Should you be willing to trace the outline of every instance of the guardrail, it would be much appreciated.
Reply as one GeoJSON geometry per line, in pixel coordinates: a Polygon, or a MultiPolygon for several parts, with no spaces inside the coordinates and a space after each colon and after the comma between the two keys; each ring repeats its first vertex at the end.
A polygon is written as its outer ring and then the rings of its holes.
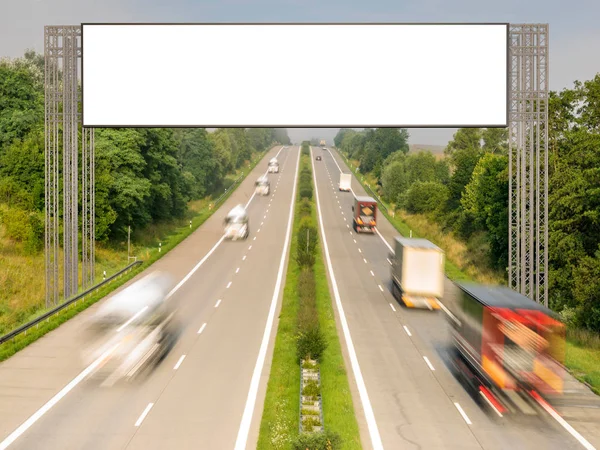
{"type": "Polygon", "coordinates": [[[143,263],[143,261],[135,261],[111,276],[107,278],[98,284],[92,287],[48,311],[39,317],[31,321],[0,337],[0,345],[14,338],[20,334],[25,332],[31,328],[50,318],[52,316],[95,291],[103,287],[130,270],[134,267],[143,263]]]}

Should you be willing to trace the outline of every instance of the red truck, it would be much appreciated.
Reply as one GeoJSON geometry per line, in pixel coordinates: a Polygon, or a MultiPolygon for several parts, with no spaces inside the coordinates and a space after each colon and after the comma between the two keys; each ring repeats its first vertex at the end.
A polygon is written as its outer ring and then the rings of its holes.
{"type": "Polygon", "coordinates": [[[354,204],[352,208],[353,214],[353,228],[355,232],[359,233],[361,232],[374,233],[376,225],[377,201],[371,197],[365,196],[355,196],[354,200],[354,204]]]}
{"type": "Polygon", "coordinates": [[[536,414],[540,405],[544,410],[555,399],[561,396],[566,371],[563,365],[565,350],[565,327],[555,314],[546,307],[507,287],[475,285],[458,283],[459,293],[455,310],[457,316],[450,316],[454,348],[452,362],[457,374],[473,392],[500,416],[509,413],[536,414]]]}

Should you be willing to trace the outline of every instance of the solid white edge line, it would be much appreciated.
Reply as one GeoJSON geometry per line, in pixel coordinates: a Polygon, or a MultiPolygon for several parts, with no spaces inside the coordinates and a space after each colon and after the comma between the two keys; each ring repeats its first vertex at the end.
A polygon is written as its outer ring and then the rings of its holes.
{"type": "Polygon", "coordinates": [[[374,229],[383,242],[388,248],[392,253],[395,253],[392,247],[391,246],[381,234],[377,228],[374,229]]]}
{"type": "Polygon", "coordinates": [[[0,450],[4,450],[7,448],[24,433],[38,420],[57,403],[65,396],[78,384],[99,366],[120,344],[117,344],[109,349],[90,365],[38,410],[13,432],[0,443],[0,450]]]}
{"type": "Polygon", "coordinates": [[[150,410],[154,405],[154,403],[149,403],[138,419],[135,424],[135,427],[139,427],[149,412],[150,410]]]}
{"type": "Polygon", "coordinates": [[[186,356],[187,355],[182,355],[179,359],[175,366],[174,365],[174,370],[177,370],[181,365],[186,356]]]}
{"type": "Polygon", "coordinates": [[[479,392],[480,394],[487,403],[496,413],[499,417],[503,417],[502,413],[496,408],[496,407],[481,390],[479,392]]]}
{"type": "Polygon", "coordinates": [[[410,338],[412,335],[407,326],[405,324],[403,327],[405,331],[408,335],[410,338]]]}
{"type": "Polygon", "coordinates": [[[130,324],[145,311],[148,309],[148,305],[147,305],[144,307],[139,311],[132,317],[117,329],[116,331],[119,332],[123,330],[125,328],[130,324]]]}
{"type": "MultiPolygon", "coordinates": [[[[373,410],[359,364],[355,349],[353,345],[349,328],[342,304],[329,253],[327,241],[320,206],[320,202],[315,170],[314,163],[312,163],[313,175],[317,205],[318,216],[327,265],[328,270],[331,280],[334,295],[346,344],[348,349],[350,359],[353,373],[356,381],[367,424],[372,445],[375,450],[383,450],[383,445],[374,414],[373,410]]],[[[311,163],[312,161],[312,148],[310,148],[311,154],[311,163]]]]}
{"type": "Polygon", "coordinates": [[[217,308],[220,304],[222,300],[221,299],[217,300],[217,301],[214,307],[217,308]]]}
{"type": "Polygon", "coordinates": [[[437,302],[441,308],[457,325],[461,325],[461,321],[453,314],[447,309],[447,308],[441,301],[437,300],[437,302]]]}
{"type": "Polygon", "coordinates": [[[427,364],[429,366],[430,370],[435,371],[435,369],[431,362],[429,360],[426,356],[423,356],[423,358],[427,364]]]}
{"type": "Polygon", "coordinates": [[[169,299],[184,283],[188,281],[191,277],[204,263],[214,252],[223,241],[226,238],[224,234],[211,249],[196,265],[173,289],[167,294],[166,299],[169,299]]]}
{"type": "Polygon", "coordinates": [[[392,303],[389,303],[390,306],[393,311],[396,312],[396,310],[392,303]]]}
{"type": "Polygon", "coordinates": [[[290,202],[290,208],[286,235],[279,266],[278,274],[265,329],[258,356],[252,377],[246,402],[235,445],[235,450],[245,450],[250,430],[251,423],[257,397],[260,379],[262,372],[272,329],[279,296],[282,286],[283,275],[290,239],[294,214],[296,194],[296,188],[299,169],[299,161],[302,150],[298,149],[297,165],[294,180],[293,190],[290,202]]]}
{"type": "Polygon", "coordinates": [[[585,448],[589,450],[596,450],[596,448],[590,443],[566,421],[552,408],[543,401],[536,400],[537,402],[568,432],[585,448]]]}
{"type": "Polygon", "coordinates": [[[204,323],[200,328],[197,333],[197,334],[201,334],[203,332],[207,325],[207,323],[204,323]]]}
{"type": "Polygon", "coordinates": [[[460,405],[456,402],[454,402],[455,407],[456,407],[463,418],[468,425],[472,425],[472,423],[460,405]]]}

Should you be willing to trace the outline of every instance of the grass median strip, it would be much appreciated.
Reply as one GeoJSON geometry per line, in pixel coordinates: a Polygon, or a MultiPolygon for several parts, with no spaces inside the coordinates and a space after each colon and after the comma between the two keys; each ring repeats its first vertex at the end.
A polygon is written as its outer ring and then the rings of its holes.
{"type": "Polygon", "coordinates": [[[293,235],[281,311],[257,448],[266,449],[361,449],[360,438],[349,385],[330,296],[323,257],[318,241],[316,210],[313,197],[313,182],[308,145],[304,144],[300,164],[300,172],[295,211],[293,235]],[[320,398],[323,409],[323,424],[316,414],[310,415],[308,406],[301,410],[300,399],[300,362],[304,359],[316,360],[315,368],[320,372],[319,392],[310,394],[320,398]],[[300,412],[304,417],[304,432],[300,433],[300,412]],[[311,432],[314,426],[316,431],[323,425],[323,431],[311,432]]]}
{"type": "MultiPolygon", "coordinates": [[[[140,256],[144,259],[143,263],[92,294],[59,312],[45,321],[12,339],[0,345],[0,362],[7,359],[49,332],[55,329],[68,320],[114,291],[146,269],[182,242],[201,226],[230,196],[263,158],[267,152],[256,156],[245,171],[241,173],[241,177],[238,183],[230,186],[220,199],[219,204],[210,203],[211,207],[205,207],[191,218],[191,223],[180,227],[173,226],[161,230],[161,234],[166,235],[161,241],[161,252],[156,249],[147,250],[140,256]]],[[[41,310],[21,323],[26,323],[44,314],[47,310],[41,310]]],[[[202,201],[208,204],[209,200],[202,201]]]]}

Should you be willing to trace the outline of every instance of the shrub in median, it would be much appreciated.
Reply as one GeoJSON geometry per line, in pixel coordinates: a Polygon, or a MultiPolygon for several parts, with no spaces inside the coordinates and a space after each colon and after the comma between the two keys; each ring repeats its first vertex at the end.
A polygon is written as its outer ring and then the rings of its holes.
{"type": "Polygon", "coordinates": [[[310,217],[312,214],[312,205],[309,199],[305,198],[302,198],[298,211],[299,213],[299,218],[301,219],[305,217],[310,217]]]}
{"type": "Polygon", "coordinates": [[[307,199],[312,200],[313,192],[313,190],[311,186],[301,186],[299,190],[299,194],[301,199],[307,199]]]}
{"type": "Polygon", "coordinates": [[[312,359],[319,360],[327,346],[327,344],[322,334],[318,325],[314,325],[307,329],[299,332],[297,343],[297,348],[298,360],[307,359],[312,359]]]}
{"type": "Polygon", "coordinates": [[[312,226],[311,222],[305,218],[299,227],[297,241],[298,242],[297,249],[296,260],[300,267],[311,267],[315,264],[316,247],[318,244],[318,236],[316,227],[312,226]]]}
{"type": "Polygon", "coordinates": [[[298,437],[293,443],[293,450],[336,450],[341,448],[341,439],[338,434],[328,430],[324,430],[316,433],[304,433],[298,436],[298,437]]]}

